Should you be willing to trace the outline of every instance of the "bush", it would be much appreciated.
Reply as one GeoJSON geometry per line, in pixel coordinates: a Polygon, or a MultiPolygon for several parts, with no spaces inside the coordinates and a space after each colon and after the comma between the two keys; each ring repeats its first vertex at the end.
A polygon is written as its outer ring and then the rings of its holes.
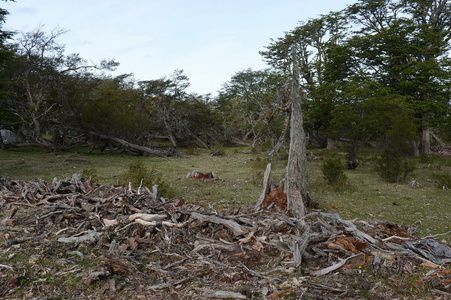
{"type": "Polygon", "coordinates": [[[419,160],[421,163],[425,163],[430,164],[434,162],[435,157],[432,155],[424,154],[424,153],[420,156],[419,160]]]}
{"type": "Polygon", "coordinates": [[[393,148],[389,147],[384,150],[376,164],[376,170],[382,179],[388,182],[398,182],[403,180],[411,173],[415,170],[415,166],[413,162],[409,162],[400,152],[393,148]]]}
{"type": "Polygon", "coordinates": [[[339,158],[326,158],[323,162],[321,169],[322,172],[325,180],[330,184],[334,185],[338,185],[343,184],[346,182],[347,178],[345,173],[345,169],[339,158]]]}
{"type": "Polygon", "coordinates": [[[441,189],[450,189],[451,187],[451,172],[447,171],[449,172],[436,173],[435,172],[433,176],[437,183],[437,187],[441,189]]]}
{"type": "Polygon", "coordinates": [[[220,142],[216,141],[211,152],[211,155],[214,156],[224,156],[225,154],[225,148],[220,142]]]}
{"type": "Polygon", "coordinates": [[[256,186],[262,186],[265,171],[268,163],[266,159],[262,159],[261,157],[257,157],[256,160],[251,160],[250,162],[252,170],[252,183],[256,186]]]}
{"type": "Polygon", "coordinates": [[[98,179],[98,173],[97,169],[93,168],[85,168],[82,170],[81,177],[83,178],[91,180],[92,182],[96,182],[98,179]]]}
{"type": "Polygon", "coordinates": [[[129,164],[128,169],[121,177],[121,182],[123,185],[127,185],[130,183],[135,187],[143,186],[147,187],[151,189],[154,184],[158,185],[158,191],[159,195],[166,197],[170,197],[174,196],[174,190],[169,183],[162,178],[162,174],[158,173],[154,169],[150,169],[143,165],[142,161],[136,161],[129,164]]]}

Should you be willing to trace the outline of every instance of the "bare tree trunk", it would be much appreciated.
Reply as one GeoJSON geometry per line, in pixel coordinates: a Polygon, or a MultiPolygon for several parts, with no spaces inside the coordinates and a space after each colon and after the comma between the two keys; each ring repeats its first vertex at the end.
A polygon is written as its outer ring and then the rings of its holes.
{"type": "Polygon", "coordinates": [[[287,199],[287,203],[288,209],[296,218],[300,218],[305,215],[306,211],[305,204],[308,198],[306,190],[306,175],[307,167],[306,148],[307,140],[303,125],[303,117],[301,108],[302,96],[299,84],[299,73],[297,59],[293,49],[293,72],[291,96],[292,100],[290,142],[289,156],[286,173],[286,183],[285,188],[287,199]]]}
{"type": "Polygon", "coordinates": [[[175,149],[177,147],[177,143],[170,124],[164,115],[163,120],[164,124],[167,131],[167,132],[169,139],[175,149]]]}
{"type": "Polygon", "coordinates": [[[436,134],[431,131],[431,133],[430,133],[433,138],[440,144],[440,147],[445,148],[446,146],[446,145],[441,138],[439,138],[436,134]]]}
{"type": "Polygon", "coordinates": [[[417,141],[413,140],[409,140],[411,141],[408,141],[410,145],[411,151],[412,156],[415,157],[419,157],[420,155],[419,145],[418,145],[417,141]]]}
{"type": "Polygon", "coordinates": [[[284,143],[287,130],[289,121],[290,119],[288,112],[285,117],[283,130],[279,138],[277,143],[271,151],[270,150],[269,156],[272,156],[277,155],[278,157],[278,152],[280,148],[283,144],[284,143]]]}
{"type": "Polygon", "coordinates": [[[6,146],[4,142],[3,143],[3,138],[1,134],[0,135],[0,148],[1,150],[5,150],[6,148],[6,146]]]}
{"type": "Polygon", "coordinates": [[[208,145],[193,132],[188,128],[186,127],[187,132],[203,147],[206,149],[210,148],[208,146],[208,145]]]}
{"type": "Polygon", "coordinates": [[[431,148],[430,150],[431,144],[431,135],[432,129],[430,126],[424,125],[424,127],[422,129],[422,153],[423,155],[427,155],[431,154],[431,148]]]}

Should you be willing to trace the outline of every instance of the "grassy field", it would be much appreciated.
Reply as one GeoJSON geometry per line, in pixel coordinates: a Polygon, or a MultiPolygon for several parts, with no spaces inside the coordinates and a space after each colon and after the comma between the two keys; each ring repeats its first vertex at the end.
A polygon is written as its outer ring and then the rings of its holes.
{"type": "MultiPolygon", "coordinates": [[[[132,162],[139,160],[147,167],[158,171],[174,188],[176,197],[183,197],[187,202],[213,206],[218,209],[236,209],[247,203],[255,203],[261,192],[261,183],[266,161],[265,155],[252,153],[245,148],[225,148],[226,156],[211,156],[209,150],[181,149],[187,158],[169,158],[139,157],[93,153],[89,154],[84,148],[68,153],[53,154],[37,149],[12,149],[0,151],[0,176],[9,180],[29,180],[40,178],[50,182],[54,177],[63,178],[68,177],[75,173],[81,174],[94,171],[98,184],[118,184],[121,180],[121,176],[132,162]],[[198,180],[185,178],[186,174],[194,170],[204,172],[214,171],[223,181],[215,182],[205,182],[198,180]]],[[[421,236],[447,233],[438,237],[451,243],[451,190],[438,187],[437,175],[451,176],[451,158],[435,157],[426,160],[414,159],[416,170],[402,183],[386,183],[374,172],[374,165],[378,152],[374,149],[364,149],[360,157],[362,164],[355,170],[346,172],[348,179],[347,185],[339,187],[327,185],[321,172],[322,158],[328,156],[345,157],[340,151],[329,152],[321,150],[311,150],[320,159],[309,161],[308,189],[313,199],[319,203],[322,211],[338,213],[344,218],[353,219],[389,221],[408,226],[421,236]]],[[[273,162],[273,178],[277,183],[284,175],[286,161],[282,160],[273,162]]]]}

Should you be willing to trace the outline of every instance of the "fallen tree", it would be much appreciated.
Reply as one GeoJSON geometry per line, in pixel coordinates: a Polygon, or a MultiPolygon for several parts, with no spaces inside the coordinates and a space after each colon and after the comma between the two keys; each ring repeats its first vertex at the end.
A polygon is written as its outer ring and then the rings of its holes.
{"type": "Polygon", "coordinates": [[[181,156],[181,155],[177,150],[173,148],[169,148],[165,150],[160,150],[154,149],[129,142],[123,139],[119,138],[109,135],[101,134],[93,132],[89,132],[90,135],[93,136],[99,137],[100,139],[112,141],[121,145],[125,147],[125,149],[132,149],[142,153],[145,153],[154,156],[166,157],[169,156],[181,156]]]}

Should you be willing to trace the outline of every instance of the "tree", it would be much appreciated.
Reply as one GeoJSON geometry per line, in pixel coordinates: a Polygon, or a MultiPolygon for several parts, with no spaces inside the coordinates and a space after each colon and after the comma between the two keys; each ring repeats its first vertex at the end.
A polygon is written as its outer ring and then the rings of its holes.
{"type": "Polygon", "coordinates": [[[300,71],[300,83],[303,89],[306,93],[306,100],[304,104],[304,112],[306,116],[306,127],[310,132],[312,137],[316,139],[318,143],[325,146],[330,139],[326,136],[335,97],[335,87],[336,79],[327,74],[327,66],[330,60],[329,56],[331,48],[337,47],[343,40],[346,36],[347,20],[341,12],[332,12],[329,14],[304,22],[299,26],[285,34],[285,36],[274,41],[268,46],[266,51],[260,52],[266,62],[278,70],[289,74],[289,69],[292,64],[291,50],[294,46],[296,50],[296,56],[300,71]]]}
{"type": "Polygon", "coordinates": [[[281,142],[285,140],[285,133],[288,126],[287,122],[289,115],[289,104],[288,89],[286,85],[287,77],[278,72],[268,69],[255,71],[248,69],[235,73],[228,82],[224,84],[218,97],[216,106],[223,116],[223,124],[226,132],[229,132],[230,138],[239,139],[241,143],[245,143],[249,140],[253,140],[251,144],[253,148],[268,141],[274,149],[277,144],[279,149],[281,142]]]}
{"type": "Polygon", "coordinates": [[[287,166],[285,188],[287,199],[287,208],[296,218],[300,218],[304,216],[306,212],[306,203],[308,203],[308,195],[306,189],[307,168],[306,147],[308,141],[303,126],[303,119],[301,106],[303,99],[302,93],[299,87],[299,73],[296,56],[293,49],[293,72],[292,76],[291,103],[290,147],[287,166]]]}
{"type": "MultiPolygon", "coordinates": [[[[8,31],[5,31],[2,29],[3,25],[6,21],[6,17],[9,13],[4,9],[0,8],[0,99],[5,99],[8,94],[8,84],[3,72],[6,64],[11,58],[12,54],[13,54],[8,44],[8,40],[12,37],[12,33],[8,31]]],[[[13,117],[10,112],[6,110],[4,106],[0,106],[0,129],[4,128],[6,123],[7,125],[13,117]]],[[[4,148],[3,140],[0,134],[0,148],[4,148]]],[[[4,0],[5,2],[8,0],[4,0]]]]}
{"type": "Polygon", "coordinates": [[[56,40],[67,31],[57,28],[48,34],[43,31],[42,26],[31,32],[23,33],[14,46],[15,56],[9,63],[5,71],[10,82],[10,96],[3,103],[9,110],[15,114],[22,129],[22,133],[27,135],[36,145],[52,149],[52,142],[42,137],[43,130],[54,131],[54,125],[61,123],[65,113],[61,109],[65,94],[63,86],[65,78],[90,69],[105,70],[112,70],[119,64],[114,61],[103,60],[99,64],[89,65],[77,54],[64,55],[64,46],[56,40]]]}
{"type": "Polygon", "coordinates": [[[177,148],[177,141],[174,133],[175,125],[173,116],[174,112],[174,106],[177,101],[183,101],[187,95],[186,90],[189,86],[189,78],[183,74],[183,70],[175,70],[169,79],[164,77],[156,80],[141,81],[138,83],[141,89],[144,99],[149,105],[157,108],[159,117],[163,123],[168,137],[174,148],[177,148]]]}
{"type": "Polygon", "coordinates": [[[224,139],[224,135],[221,128],[219,112],[215,109],[214,104],[209,98],[208,95],[206,96],[191,94],[183,101],[179,101],[175,103],[173,117],[178,138],[186,144],[193,145],[197,145],[204,148],[209,148],[216,141],[220,141],[224,139]]]}
{"type": "Polygon", "coordinates": [[[427,155],[430,151],[430,133],[433,127],[437,127],[449,116],[450,104],[449,100],[451,83],[450,78],[449,41],[451,37],[450,27],[451,23],[450,4],[448,0],[426,1],[402,1],[386,0],[380,1],[362,0],[348,8],[349,17],[357,23],[361,29],[350,41],[349,45],[354,48],[354,61],[358,61],[360,69],[366,72],[367,76],[371,76],[386,86],[393,88],[396,93],[408,97],[408,101],[415,110],[418,118],[422,120],[421,134],[422,146],[422,152],[427,155]]]}

